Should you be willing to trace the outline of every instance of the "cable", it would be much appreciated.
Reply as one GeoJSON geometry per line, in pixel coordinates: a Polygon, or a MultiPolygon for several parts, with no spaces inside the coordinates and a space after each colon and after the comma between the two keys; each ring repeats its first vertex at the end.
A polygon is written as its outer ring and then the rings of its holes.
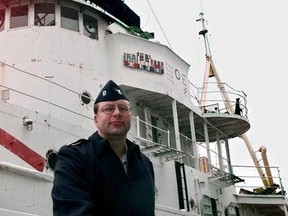
{"type": "Polygon", "coordinates": [[[153,9],[149,1],[150,0],[147,0],[147,2],[156,20],[165,38],[171,50],[173,50],[171,45],[162,27],[153,9]]]}
{"type": "Polygon", "coordinates": [[[200,8],[201,12],[204,13],[202,2],[203,1],[199,0],[200,8]]]}

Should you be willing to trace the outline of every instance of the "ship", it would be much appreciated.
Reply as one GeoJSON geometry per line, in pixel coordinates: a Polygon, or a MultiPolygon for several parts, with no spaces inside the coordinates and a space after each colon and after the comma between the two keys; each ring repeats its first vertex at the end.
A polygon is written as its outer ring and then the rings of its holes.
{"type": "Polygon", "coordinates": [[[279,167],[269,165],[265,145],[260,148],[264,166],[260,163],[246,133],[250,128],[248,113],[247,96],[242,92],[221,81],[211,56],[205,23],[204,14],[200,13],[199,23],[203,24],[199,34],[204,39],[206,50],[205,56],[206,68],[204,72],[203,86],[198,89],[188,75],[190,65],[165,44],[155,41],[153,32],[142,31],[140,23],[141,19],[130,7],[120,0],[0,0],[0,173],[0,216],[53,216],[52,209],[51,191],[53,184],[53,173],[57,159],[57,153],[60,147],[82,138],[87,138],[96,130],[93,120],[93,103],[100,90],[107,81],[112,79],[127,93],[132,105],[132,123],[128,138],[139,145],[142,152],[148,156],[153,163],[155,172],[155,215],[160,216],[172,215],[193,216],[288,216],[287,210],[288,204],[285,190],[282,184],[279,167]],[[240,137],[244,141],[254,162],[253,166],[232,165],[229,147],[232,140],[240,137]],[[200,95],[196,98],[193,89],[200,95]]]}

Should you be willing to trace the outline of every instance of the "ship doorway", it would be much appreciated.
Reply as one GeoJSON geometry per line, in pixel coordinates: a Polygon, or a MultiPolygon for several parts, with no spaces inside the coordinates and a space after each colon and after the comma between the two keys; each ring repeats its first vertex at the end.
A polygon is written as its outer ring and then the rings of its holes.
{"type": "Polygon", "coordinates": [[[217,210],[217,204],[215,199],[213,198],[211,198],[212,215],[214,216],[217,216],[218,215],[217,210]]]}
{"type": "Polygon", "coordinates": [[[208,197],[210,196],[204,195],[203,196],[201,202],[201,213],[202,211],[201,215],[204,216],[216,216],[218,215],[217,208],[217,204],[216,199],[212,198],[208,197]]]}
{"type": "Polygon", "coordinates": [[[231,203],[226,207],[225,212],[225,216],[240,216],[240,212],[239,207],[235,206],[236,205],[231,203]]]}
{"type": "Polygon", "coordinates": [[[175,161],[175,168],[177,183],[178,195],[179,205],[179,209],[190,211],[188,196],[187,183],[186,179],[185,168],[184,163],[182,163],[175,161]]]}
{"type": "Polygon", "coordinates": [[[151,119],[152,131],[152,141],[156,143],[158,143],[159,139],[158,141],[158,136],[157,123],[157,119],[156,117],[151,115],[151,119]]]}
{"type": "Polygon", "coordinates": [[[154,142],[154,143],[158,143],[159,139],[158,130],[157,125],[158,117],[156,117],[151,114],[153,112],[148,108],[146,107],[144,110],[145,121],[147,124],[145,125],[146,133],[146,139],[147,139],[154,142]]]}

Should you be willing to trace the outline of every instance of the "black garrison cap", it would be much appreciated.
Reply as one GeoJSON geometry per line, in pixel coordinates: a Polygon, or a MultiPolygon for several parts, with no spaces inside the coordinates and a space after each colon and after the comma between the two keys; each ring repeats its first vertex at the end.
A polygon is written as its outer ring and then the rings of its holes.
{"type": "Polygon", "coordinates": [[[127,100],[129,101],[128,97],[125,94],[121,89],[113,80],[109,80],[106,84],[101,90],[96,99],[94,104],[105,101],[114,101],[124,99],[122,100],[127,100]]]}

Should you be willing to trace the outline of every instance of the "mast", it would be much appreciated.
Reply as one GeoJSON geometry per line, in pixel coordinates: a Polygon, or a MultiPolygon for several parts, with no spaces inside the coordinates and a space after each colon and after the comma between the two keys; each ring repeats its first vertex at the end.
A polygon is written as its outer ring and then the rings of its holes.
{"type": "Polygon", "coordinates": [[[202,35],[204,39],[205,47],[205,52],[206,62],[204,78],[203,83],[203,89],[200,100],[200,105],[202,109],[203,110],[205,106],[208,88],[208,79],[214,77],[216,77],[215,78],[217,82],[219,90],[220,89],[223,99],[224,97],[225,105],[226,109],[233,113],[235,112],[229,108],[233,108],[233,106],[230,100],[224,87],[224,83],[221,81],[220,77],[217,72],[212,59],[212,56],[207,35],[208,31],[206,28],[205,24],[206,20],[204,19],[204,15],[201,11],[200,16],[201,17],[195,21],[201,22],[202,28],[202,29],[199,33],[199,35],[202,35]]]}
{"type": "MultiPolygon", "coordinates": [[[[199,31],[199,35],[202,35],[204,39],[206,63],[202,91],[200,99],[200,106],[203,112],[205,111],[206,100],[207,96],[208,88],[208,82],[209,78],[215,77],[219,89],[221,93],[226,110],[230,113],[235,113],[235,109],[225,89],[224,83],[222,82],[213,62],[211,52],[207,35],[208,31],[205,25],[206,20],[204,19],[204,15],[201,11],[200,18],[195,21],[201,22],[202,29],[199,31]]],[[[241,134],[243,135],[238,136],[244,141],[256,168],[261,179],[263,183],[266,187],[273,183],[270,168],[265,166],[266,171],[268,175],[268,181],[256,156],[255,152],[246,134],[241,134]]],[[[262,153],[262,156],[265,155],[266,164],[268,164],[268,160],[265,154],[266,151],[262,153]]]]}

